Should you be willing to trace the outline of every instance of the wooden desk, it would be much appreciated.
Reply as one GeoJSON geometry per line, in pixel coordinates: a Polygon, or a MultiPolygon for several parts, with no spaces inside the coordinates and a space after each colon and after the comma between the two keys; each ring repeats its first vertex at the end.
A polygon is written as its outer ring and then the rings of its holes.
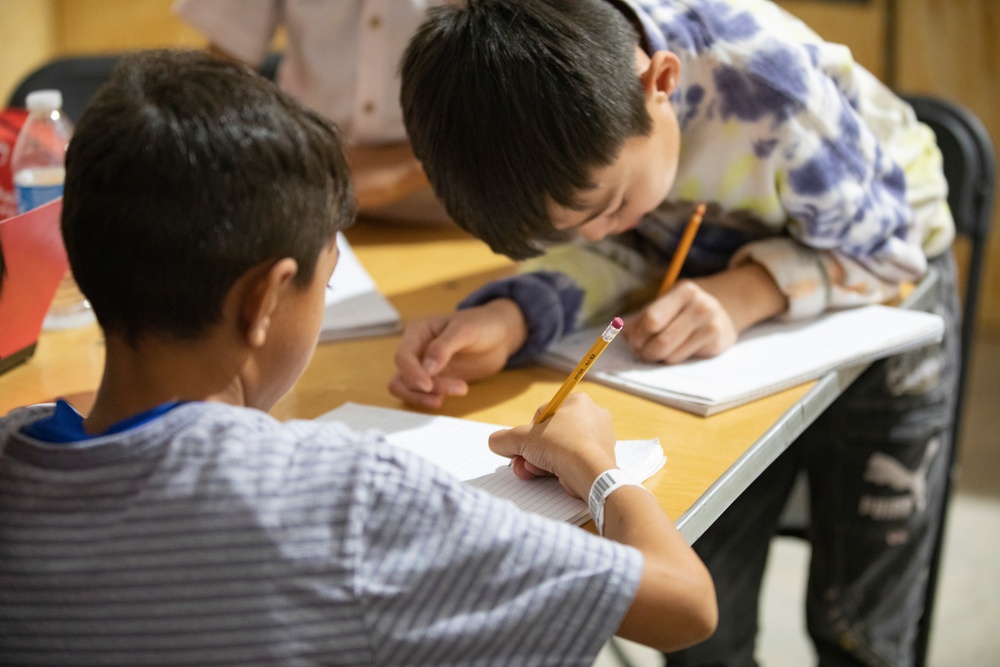
{"type": "MultiPolygon", "coordinates": [[[[646,483],[689,542],[693,542],[719,515],[841,392],[861,372],[860,368],[835,374],[705,419],[584,380],[578,388],[612,411],[617,435],[621,439],[659,437],[667,457],[666,466],[646,483]]],[[[488,281],[514,271],[511,261],[492,254],[485,245],[451,226],[424,227],[362,221],[346,232],[353,249],[405,320],[450,309],[471,290],[488,281]]],[[[279,419],[315,417],[349,400],[388,407],[405,408],[385,389],[393,372],[398,335],[360,340],[320,343],[311,364],[291,391],[271,411],[279,419]]],[[[19,405],[66,397],[82,410],[88,410],[102,370],[104,352],[98,328],[94,325],[77,331],[44,333],[34,359],[0,377],[0,415],[19,405]]],[[[442,414],[507,425],[528,423],[536,408],[550,399],[566,375],[551,369],[534,367],[505,372],[475,384],[467,397],[449,399],[442,414]]]]}

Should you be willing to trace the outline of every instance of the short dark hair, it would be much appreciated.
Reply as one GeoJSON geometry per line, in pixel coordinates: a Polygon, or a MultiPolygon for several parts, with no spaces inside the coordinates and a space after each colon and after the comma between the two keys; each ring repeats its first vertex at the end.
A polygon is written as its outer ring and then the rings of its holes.
{"type": "Polygon", "coordinates": [[[299,264],[294,283],[301,287],[311,282],[321,250],[334,240],[336,232],[354,222],[354,195],[337,128],[241,64],[219,60],[201,52],[157,50],[125,55],[83,113],[68,147],[62,229],[72,272],[105,332],[114,332],[132,343],[148,333],[188,340],[200,336],[221,317],[224,298],[239,277],[258,264],[291,256],[299,264]]]}
{"type": "Polygon", "coordinates": [[[488,243],[493,250],[518,260],[541,253],[540,243],[563,241],[569,235],[553,228],[546,209],[547,196],[563,207],[581,208],[577,193],[595,186],[589,178],[594,170],[612,163],[629,137],[650,134],[651,124],[640,78],[635,68],[636,30],[620,11],[604,0],[469,0],[463,5],[434,8],[407,48],[401,66],[401,102],[406,126],[413,149],[450,216],[463,228],[488,243]]]}

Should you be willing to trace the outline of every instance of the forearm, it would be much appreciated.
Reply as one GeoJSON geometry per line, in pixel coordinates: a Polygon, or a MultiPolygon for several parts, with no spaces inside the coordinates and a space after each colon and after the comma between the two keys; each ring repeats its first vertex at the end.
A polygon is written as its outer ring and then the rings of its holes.
{"type": "Polygon", "coordinates": [[[678,650],[704,640],[714,632],[718,614],[714,587],[708,571],[659,506],[655,498],[645,490],[632,486],[624,486],[613,492],[605,503],[604,537],[635,547],[643,554],[644,562],[639,588],[631,606],[617,632],[619,636],[665,651],[678,650]]]}
{"type": "Polygon", "coordinates": [[[643,555],[643,570],[635,597],[619,628],[620,635],[662,650],[679,649],[707,638],[715,628],[717,610],[711,578],[693,550],[688,546],[650,493],[634,484],[600,486],[591,500],[595,481],[605,472],[615,468],[615,437],[609,411],[596,405],[584,392],[570,394],[556,413],[549,420],[494,432],[489,439],[490,449],[501,456],[521,457],[537,469],[536,475],[551,471],[572,495],[589,500],[596,519],[603,515],[603,533],[605,537],[637,549],[643,555]],[[603,510],[595,505],[603,496],[603,510]]]}
{"type": "Polygon", "coordinates": [[[735,255],[728,272],[741,268],[748,264],[756,264],[765,269],[777,289],[784,294],[787,304],[779,313],[786,320],[806,320],[833,308],[846,308],[888,301],[897,296],[902,283],[915,280],[926,271],[926,259],[913,247],[908,262],[901,258],[898,262],[853,259],[836,250],[819,250],[807,247],[791,238],[780,237],[747,244],[735,255]]]}
{"type": "Polygon", "coordinates": [[[498,298],[484,305],[499,321],[506,323],[504,326],[506,333],[504,337],[506,358],[510,358],[513,354],[523,346],[528,336],[528,329],[523,312],[515,301],[507,298],[498,298]]]}
{"type": "Polygon", "coordinates": [[[755,262],[748,262],[713,275],[695,280],[706,291],[716,298],[729,315],[737,332],[741,332],[755,324],[784,312],[788,305],[788,300],[768,271],[755,262]]]}

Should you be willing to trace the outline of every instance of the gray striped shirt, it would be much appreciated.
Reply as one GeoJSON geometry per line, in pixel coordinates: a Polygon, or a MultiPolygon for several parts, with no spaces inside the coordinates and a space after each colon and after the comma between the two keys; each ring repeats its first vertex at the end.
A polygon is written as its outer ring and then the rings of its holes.
{"type": "Polygon", "coordinates": [[[130,431],[73,444],[45,444],[20,434],[20,426],[50,413],[50,406],[17,410],[0,422],[0,664],[254,665],[588,665],[619,624],[637,589],[642,557],[636,550],[530,514],[467,486],[419,458],[336,423],[303,421],[281,423],[256,410],[191,402],[130,431]]]}

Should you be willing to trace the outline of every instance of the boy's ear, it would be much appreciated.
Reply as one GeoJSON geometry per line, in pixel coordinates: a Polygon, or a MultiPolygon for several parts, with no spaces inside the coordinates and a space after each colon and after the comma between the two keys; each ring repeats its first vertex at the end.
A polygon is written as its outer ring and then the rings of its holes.
{"type": "Polygon", "coordinates": [[[647,68],[641,75],[642,84],[648,96],[656,92],[664,92],[668,97],[672,95],[679,82],[681,64],[677,55],[670,51],[660,50],[653,53],[647,68]]]}
{"type": "Polygon", "coordinates": [[[272,316],[276,310],[285,291],[297,273],[298,269],[297,263],[294,259],[286,257],[268,266],[260,267],[250,272],[246,278],[247,282],[237,294],[237,309],[242,335],[249,346],[256,348],[263,346],[267,339],[271,323],[272,316]]]}

